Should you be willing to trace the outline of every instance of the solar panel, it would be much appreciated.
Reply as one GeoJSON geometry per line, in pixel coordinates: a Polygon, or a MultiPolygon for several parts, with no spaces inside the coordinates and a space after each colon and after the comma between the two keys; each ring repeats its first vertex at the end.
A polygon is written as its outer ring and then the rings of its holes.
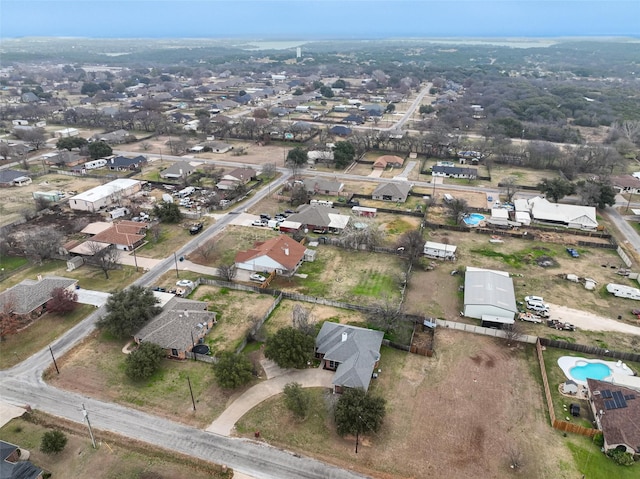
{"type": "Polygon", "coordinates": [[[601,393],[602,397],[606,399],[612,398],[612,394],[610,390],[606,389],[607,390],[602,390],[601,393]]]}
{"type": "Polygon", "coordinates": [[[604,403],[605,409],[608,410],[617,409],[613,400],[605,400],[604,403]]]}
{"type": "Polygon", "coordinates": [[[630,394],[628,395],[624,395],[624,399],[627,400],[631,400],[635,399],[635,395],[634,394],[630,394]]]}
{"type": "Polygon", "coordinates": [[[613,398],[618,409],[619,408],[626,408],[627,404],[625,399],[621,391],[616,391],[614,392],[613,393],[613,398]]]}

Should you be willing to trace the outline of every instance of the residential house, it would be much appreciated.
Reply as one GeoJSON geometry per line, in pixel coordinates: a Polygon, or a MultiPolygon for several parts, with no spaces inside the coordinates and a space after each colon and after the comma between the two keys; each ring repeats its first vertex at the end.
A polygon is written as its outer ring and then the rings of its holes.
{"type": "Polygon", "coordinates": [[[617,176],[611,177],[611,181],[615,190],[619,193],[623,193],[636,194],[640,193],[640,179],[635,177],[631,175],[625,175],[621,176],[617,176]]]}
{"type": "Polygon", "coordinates": [[[361,125],[365,123],[365,119],[361,116],[359,115],[351,114],[344,118],[343,117],[342,123],[356,125],[361,125]]]}
{"type": "Polygon", "coordinates": [[[587,378],[587,383],[589,403],[598,428],[602,431],[605,451],[621,448],[637,457],[640,453],[640,394],[635,390],[603,381],[587,378]]]}
{"type": "Polygon", "coordinates": [[[121,250],[127,251],[131,251],[141,245],[144,241],[147,228],[147,223],[124,220],[113,224],[108,228],[95,235],[91,238],[94,242],[110,244],[121,250]]]}
{"type": "Polygon", "coordinates": [[[347,225],[351,216],[340,214],[339,210],[335,208],[316,204],[303,205],[299,208],[297,213],[291,215],[286,219],[291,222],[299,223],[309,230],[319,233],[340,233],[347,225]]]}
{"type": "Polygon", "coordinates": [[[534,220],[544,223],[578,229],[594,229],[598,227],[598,223],[596,217],[596,208],[589,206],[574,205],[554,203],[550,202],[544,198],[538,197],[527,200],[534,220]]]}
{"type": "Polygon", "coordinates": [[[513,281],[509,273],[498,271],[467,267],[465,274],[464,297],[464,316],[481,320],[483,326],[500,328],[505,324],[513,324],[515,316],[518,312],[515,296],[513,281]]]}
{"type": "Polygon", "coordinates": [[[253,179],[256,177],[257,173],[253,168],[237,168],[224,175],[216,185],[217,188],[221,190],[235,190],[240,185],[246,185],[253,179]]]}
{"type": "Polygon", "coordinates": [[[383,331],[378,331],[326,321],[322,326],[316,338],[315,357],[320,360],[323,368],[336,371],[332,381],[335,393],[342,393],[345,388],[360,388],[367,391],[381,357],[380,349],[384,335],[383,331]]]}
{"type": "Polygon", "coordinates": [[[412,187],[411,184],[404,182],[400,183],[396,182],[380,184],[372,193],[372,199],[377,200],[398,202],[402,203],[406,202],[407,198],[412,187]]]}
{"type": "Polygon", "coordinates": [[[160,172],[160,177],[166,179],[181,179],[185,178],[189,176],[196,171],[196,168],[192,166],[188,162],[184,161],[179,161],[171,164],[169,167],[160,172]]]}
{"type": "Polygon", "coordinates": [[[330,150],[325,151],[321,150],[315,150],[307,152],[308,163],[312,165],[316,164],[318,161],[325,162],[334,162],[334,152],[330,150]]]}
{"type": "Polygon", "coordinates": [[[212,152],[221,154],[233,150],[233,146],[229,144],[221,142],[215,141],[210,141],[205,143],[205,146],[211,149],[212,152]]]}
{"type": "Polygon", "coordinates": [[[186,352],[191,351],[216,323],[216,313],[208,311],[206,302],[192,300],[174,297],[163,306],[161,312],[147,323],[134,337],[135,342],[139,344],[145,342],[156,344],[166,351],[167,356],[180,359],[186,359],[186,352]]]}
{"type": "Polygon", "coordinates": [[[132,158],[121,156],[117,156],[109,159],[107,165],[110,170],[120,171],[135,170],[141,170],[143,166],[146,166],[148,162],[146,156],[139,155],[139,156],[132,158]]]}
{"type": "Polygon", "coordinates": [[[142,182],[135,180],[124,178],[119,178],[103,185],[100,185],[70,198],[69,203],[70,208],[76,210],[95,212],[112,204],[119,202],[121,198],[130,196],[140,191],[142,187],[142,182]]]}
{"type": "Polygon", "coordinates": [[[18,315],[25,315],[38,310],[48,301],[52,298],[53,289],[62,288],[71,290],[75,289],[78,280],[54,276],[40,277],[36,280],[26,279],[14,286],[0,293],[0,311],[7,312],[11,312],[18,315]]]}
{"type": "Polygon", "coordinates": [[[265,272],[269,273],[275,271],[278,275],[287,276],[292,276],[297,270],[304,260],[307,248],[288,236],[284,235],[280,235],[264,242],[257,242],[251,250],[240,251],[236,254],[235,261],[236,267],[240,269],[258,272],[265,272]]]}
{"type": "Polygon", "coordinates": [[[448,177],[468,179],[473,179],[477,178],[477,168],[472,168],[453,166],[436,165],[432,167],[432,176],[444,177],[448,177]]]}
{"type": "Polygon", "coordinates": [[[330,128],[329,132],[333,135],[344,137],[349,136],[352,132],[353,131],[349,128],[344,126],[337,125],[330,128]]]}
{"type": "Polygon", "coordinates": [[[102,141],[114,145],[126,143],[131,141],[135,141],[135,136],[129,132],[123,129],[119,129],[108,133],[100,134],[95,134],[90,138],[94,141],[102,141]]]}
{"type": "Polygon", "coordinates": [[[30,177],[26,176],[24,172],[15,170],[12,170],[0,170],[0,187],[9,187],[18,185],[25,182],[25,178],[31,179],[30,177]]]}
{"type": "Polygon", "coordinates": [[[398,168],[402,167],[404,163],[404,159],[398,156],[392,155],[383,155],[377,159],[374,163],[373,168],[376,169],[384,169],[388,167],[388,166],[398,168]]]}
{"type": "Polygon", "coordinates": [[[47,153],[41,156],[41,158],[46,165],[71,168],[82,164],[86,161],[86,157],[80,155],[80,153],[75,151],[61,150],[56,152],[47,153]]]}
{"type": "Polygon", "coordinates": [[[308,193],[313,195],[317,194],[326,195],[338,195],[344,188],[344,184],[341,182],[322,177],[314,177],[312,178],[306,178],[303,180],[305,189],[308,193]]]}
{"type": "Polygon", "coordinates": [[[25,459],[29,457],[28,452],[23,450],[18,446],[2,440],[0,440],[0,479],[43,479],[43,471],[28,460],[25,459]]]}

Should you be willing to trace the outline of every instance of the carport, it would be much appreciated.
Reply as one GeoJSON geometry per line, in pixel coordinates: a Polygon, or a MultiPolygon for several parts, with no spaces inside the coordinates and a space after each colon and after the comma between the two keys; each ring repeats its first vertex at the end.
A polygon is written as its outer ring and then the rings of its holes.
{"type": "Polygon", "coordinates": [[[481,326],[484,327],[496,329],[502,329],[505,325],[514,324],[514,319],[512,318],[488,315],[482,315],[481,320],[481,326]]]}

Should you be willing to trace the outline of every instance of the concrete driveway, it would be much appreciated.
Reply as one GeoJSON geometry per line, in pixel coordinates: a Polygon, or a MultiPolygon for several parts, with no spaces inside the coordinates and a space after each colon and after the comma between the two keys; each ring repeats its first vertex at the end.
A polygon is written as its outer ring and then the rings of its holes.
{"type": "Polygon", "coordinates": [[[89,304],[94,306],[99,307],[105,304],[110,294],[105,292],[99,291],[89,290],[81,288],[75,290],[78,296],[77,302],[83,304],[89,304]]]}
{"type": "Polygon", "coordinates": [[[267,364],[264,371],[268,369],[277,375],[260,383],[247,390],[232,403],[225,410],[205,431],[224,436],[230,436],[237,421],[253,408],[265,400],[282,392],[285,385],[291,382],[298,382],[304,387],[332,387],[333,372],[319,368],[299,370],[280,370],[267,364]]]}

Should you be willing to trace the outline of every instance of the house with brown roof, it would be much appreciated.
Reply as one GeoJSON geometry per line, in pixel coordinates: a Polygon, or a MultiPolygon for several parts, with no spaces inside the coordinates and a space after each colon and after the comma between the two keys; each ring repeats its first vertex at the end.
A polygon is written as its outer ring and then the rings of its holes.
{"type": "Polygon", "coordinates": [[[216,184],[216,188],[223,190],[235,190],[240,185],[244,185],[250,182],[254,178],[256,177],[257,173],[253,168],[236,168],[223,176],[220,181],[216,184]]]}
{"type": "Polygon", "coordinates": [[[303,180],[305,188],[308,194],[337,195],[344,189],[344,183],[321,177],[314,177],[312,178],[306,178],[303,180]]]}
{"type": "Polygon", "coordinates": [[[55,276],[40,277],[36,280],[26,279],[14,286],[0,293],[0,311],[6,312],[10,312],[17,315],[25,315],[33,312],[40,308],[52,298],[53,292],[56,288],[62,288],[70,290],[74,290],[78,280],[55,276]]]}
{"type": "Polygon", "coordinates": [[[392,155],[383,155],[376,160],[373,166],[374,169],[384,169],[388,167],[393,167],[398,168],[402,167],[404,163],[404,159],[398,156],[392,155]]]}
{"type": "Polygon", "coordinates": [[[297,213],[291,215],[286,219],[290,222],[300,223],[307,229],[311,230],[318,233],[341,233],[346,227],[350,220],[350,216],[342,214],[341,211],[335,208],[317,204],[300,205],[297,213]]]}
{"type": "Polygon", "coordinates": [[[180,359],[186,359],[186,352],[191,351],[216,323],[216,313],[208,311],[206,302],[192,300],[174,297],[165,304],[161,312],[147,323],[139,332],[134,335],[134,339],[137,343],[148,342],[156,344],[165,349],[168,356],[180,359]]]}
{"type": "Polygon", "coordinates": [[[624,448],[626,452],[636,455],[640,455],[640,394],[635,390],[605,382],[587,378],[587,382],[589,403],[598,427],[602,432],[604,440],[604,450],[606,451],[618,448],[624,448]]]}
{"type": "Polygon", "coordinates": [[[381,184],[372,192],[372,199],[377,200],[398,202],[405,203],[412,187],[412,184],[406,183],[390,182],[381,184]]]}
{"type": "Polygon", "coordinates": [[[640,179],[637,178],[631,175],[624,175],[618,176],[611,177],[611,181],[613,186],[618,193],[625,193],[636,194],[640,193],[640,179]]]}
{"type": "Polygon", "coordinates": [[[145,223],[124,220],[113,224],[111,227],[98,233],[91,238],[94,242],[111,244],[124,251],[131,251],[141,245],[145,239],[147,224],[145,223]]]}
{"type": "Polygon", "coordinates": [[[292,276],[300,266],[305,258],[306,248],[302,245],[290,237],[285,235],[281,235],[263,242],[256,242],[253,248],[245,251],[240,251],[236,254],[235,261],[236,267],[240,269],[258,272],[270,272],[274,271],[278,274],[284,276],[292,276]]]}

